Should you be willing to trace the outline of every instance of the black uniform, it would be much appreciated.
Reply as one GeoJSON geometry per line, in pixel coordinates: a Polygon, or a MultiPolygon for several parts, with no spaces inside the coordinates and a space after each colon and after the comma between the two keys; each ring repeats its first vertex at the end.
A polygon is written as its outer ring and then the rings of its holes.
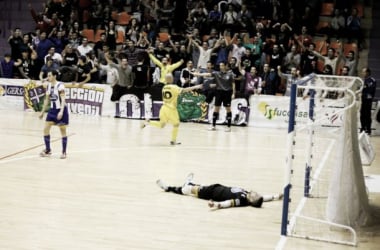
{"type": "Polygon", "coordinates": [[[234,73],[231,71],[224,72],[216,71],[212,73],[212,75],[215,79],[216,87],[215,106],[221,106],[222,102],[225,107],[229,107],[231,104],[231,99],[233,91],[234,73]]]}
{"type": "MultiPolygon", "coordinates": [[[[228,200],[233,200],[232,207],[241,206],[249,206],[250,204],[247,199],[248,191],[241,188],[235,187],[229,187],[219,184],[213,184],[208,186],[200,186],[198,192],[197,197],[201,199],[210,200],[220,202],[228,200]]],[[[182,187],[177,187],[169,186],[166,192],[172,192],[178,194],[182,194],[182,187]]],[[[189,185],[194,185],[193,183],[189,185]]]]}
{"type": "Polygon", "coordinates": [[[371,116],[371,111],[373,99],[375,95],[376,89],[376,80],[372,77],[367,77],[364,81],[364,87],[362,93],[362,101],[360,113],[361,129],[361,131],[365,131],[367,134],[371,134],[371,125],[372,121],[371,116]]]}

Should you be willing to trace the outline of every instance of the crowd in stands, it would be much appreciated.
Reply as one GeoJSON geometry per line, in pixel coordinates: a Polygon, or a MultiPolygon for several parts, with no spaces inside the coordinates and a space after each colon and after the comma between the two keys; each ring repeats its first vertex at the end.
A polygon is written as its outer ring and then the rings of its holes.
{"type": "Polygon", "coordinates": [[[128,78],[128,83],[120,83],[125,89],[120,94],[138,90],[139,95],[149,87],[163,84],[161,75],[162,65],[177,65],[172,70],[178,85],[183,86],[212,82],[212,79],[194,77],[190,71],[207,72],[218,69],[219,63],[226,62],[230,70],[234,72],[237,95],[246,96],[255,93],[275,95],[284,95],[286,91],[286,81],[283,75],[289,74],[296,78],[312,73],[357,76],[358,51],[364,42],[360,22],[360,17],[354,1],[340,0],[333,1],[334,10],[323,27],[319,26],[323,4],[322,0],[223,0],[113,0],[108,1],[90,0],[54,0],[46,2],[42,7],[29,5],[31,18],[35,23],[35,31],[25,31],[15,27],[8,40],[10,49],[1,61],[1,77],[44,80],[51,69],[59,69],[61,81],[76,83],[80,85],[88,83],[112,83],[111,68],[116,68],[119,75],[119,82],[128,78]],[[119,74],[132,74],[127,77],[119,74]]]}

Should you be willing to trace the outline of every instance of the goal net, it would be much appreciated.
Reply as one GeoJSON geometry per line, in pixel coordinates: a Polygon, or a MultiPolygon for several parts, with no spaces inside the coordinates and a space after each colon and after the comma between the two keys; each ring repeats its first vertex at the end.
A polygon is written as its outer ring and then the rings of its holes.
{"type": "Polygon", "coordinates": [[[361,78],[319,75],[312,74],[301,79],[291,86],[287,147],[283,208],[281,231],[282,236],[291,236],[351,245],[357,245],[355,228],[369,224],[371,220],[371,213],[365,185],[359,149],[358,132],[358,110],[360,106],[360,95],[363,84],[361,78]],[[298,123],[296,115],[298,104],[308,102],[308,122],[298,123]],[[332,126],[326,126],[325,120],[339,120],[332,126]]]}

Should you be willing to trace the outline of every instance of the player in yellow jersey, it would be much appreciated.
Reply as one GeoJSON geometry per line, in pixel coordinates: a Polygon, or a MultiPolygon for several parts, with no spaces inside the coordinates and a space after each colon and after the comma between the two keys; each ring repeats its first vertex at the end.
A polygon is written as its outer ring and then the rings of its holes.
{"type": "Polygon", "coordinates": [[[168,122],[174,126],[172,131],[170,145],[176,145],[181,144],[176,141],[178,133],[179,126],[180,124],[180,120],[177,108],[177,101],[178,97],[181,93],[188,92],[193,90],[202,88],[201,84],[186,88],[182,88],[174,84],[173,83],[173,74],[169,73],[165,75],[165,79],[167,83],[163,88],[162,91],[163,104],[161,107],[159,114],[159,121],[150,121],[148,120],[141,124],[141,128],[147,127],[145,126],[150,125],[160,128],[163,128],[168,122]]]}

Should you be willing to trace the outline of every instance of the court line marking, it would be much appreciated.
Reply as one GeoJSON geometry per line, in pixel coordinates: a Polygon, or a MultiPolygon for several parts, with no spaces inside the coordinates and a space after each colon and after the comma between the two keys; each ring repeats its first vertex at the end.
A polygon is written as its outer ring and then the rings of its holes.
{"type": "MultiPolygon", "coordinates": [[[[174,149],[183,150],[193,149],[198,150],[213,150],[211,151],[220,150],[231,150],[231,147],[228,146],[224,147],[220,147],[206,146],[202,147],[198,146],[183,146],[185,145],[174,146],[161,144],[159,145],[145,145],[129,147],[130,146],[124,147],[96,148],[92,149],[70,151],[70,154],[89,153],[99,152],[118,151],[124,151],[126,150],[131,151],[131,149],[138,150],[145,149],[149,150],[154,149],[166,149],[170,148],[174,149]]],[[[5,159],[23,152],[26,152],[39,147],[44,146],[44,144],[40,144],[11,154],[4,157],[0,158],[0,165],[6,163],[18,161],[27,159],[40,158],[40,156],[35,154],[26,156],[18,157],[7,160],[5,159]]],[[[260,146],[254,147],[251,146],[248,148],[253,150],[258,149],[270,152],[281,152],[285,150],[281,148],[275,149],[271,147],[264,147],[260,146]]],[[[248,147],[243,146],[239,147],[234,147],[233,150],[242,150],[246,151],[248,147]]],[[[302,151],[303,153],[304,149],[296,149],[295,152],[302,151]]],[[[54,142],[59,140],[62,138],[57,138],[51,141],[54,142]]],[[[75,135],[73,132],[70,136],[75,135]]],[[[52,156],[56,155],[53,152],[52,156]]]]}
{"type": "MultiPolygon", "coordinates": [[[[13,153],[0,157],[0,161],[2,161],[7,158],[23,153],[34,149],[45,145],[43,142],[42,144],[40,144],[33,146],[27,148],[19,151],[17,151],[13,153]]],[[[49,142],[53,143],[57,141],[61,140],[61,137],[54,139],[49,142]]],[[[76,134],[74,133],[70,133],[72,134],[67,135],[67,137],[70,137],[76,134]]]]}

